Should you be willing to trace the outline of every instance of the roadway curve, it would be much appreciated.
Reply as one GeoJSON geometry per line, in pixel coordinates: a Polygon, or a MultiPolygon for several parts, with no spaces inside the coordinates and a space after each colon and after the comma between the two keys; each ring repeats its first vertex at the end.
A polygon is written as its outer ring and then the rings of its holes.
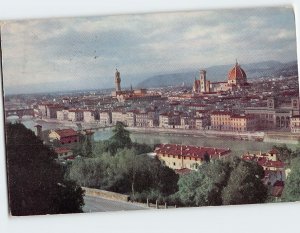
{"type": "Polygon", "coordinates": [[[150,209],[145,206],[139,205],[134,203],[121,201],[105,199],[100,197],[88,196],[86,195],[84,198],[85,206],[84,204],[83,211],[86,212],[101,212],[114,211],[133,210],[141,210],[150,209]]]}

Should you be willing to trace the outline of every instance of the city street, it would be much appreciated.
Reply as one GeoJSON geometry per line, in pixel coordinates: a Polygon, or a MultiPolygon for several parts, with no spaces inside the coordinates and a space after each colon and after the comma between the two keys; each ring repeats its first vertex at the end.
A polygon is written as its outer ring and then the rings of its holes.
{"type": "Polygon", "coordinates": [[[114,211],[133,210],[140,210],[149,209],[145,206],[144,206],[128,202],[119,201],[106,199],[98,197],[88,196],[84,196],[85,206],[83,207],[83,211],[87,213],[88,212],[101,212],[114,211]]]}

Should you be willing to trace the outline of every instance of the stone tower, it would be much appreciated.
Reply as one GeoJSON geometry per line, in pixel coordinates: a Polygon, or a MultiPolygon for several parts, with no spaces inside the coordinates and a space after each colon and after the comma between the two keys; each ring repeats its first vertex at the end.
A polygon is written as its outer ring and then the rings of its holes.
{"type": "Polygon", "coordinates": [[[200,70],[200,91],[201,93],[206,92],[207,92],[206,77],[206,70],[200,70]]]}
{"type": "Polygon", "coordinates": [[[120,73],[116,68],[115,77],[115,88],[116,92],[122,91],[121,90],[120,82],[121,83],[120,73]]]}
{"type": "Polygon", "coordinates": [[[292,97],[291,100],[291,105],[293,112],[294,115],[299,115],[300,111],[299,97],[292,97]]]}
{"type": "Polygon", "coordinates": [[[41,139],[42,137],[42,126],[37,124],[38,125],[33,126],[35,127],[35,135],[41,139]]]}
{"type": "Polygon", "coordinates": [[[276,107],[276,99],[273,97],[269,97],[267,100],[267,107],[271,109],[275,109],[276,107]]]}

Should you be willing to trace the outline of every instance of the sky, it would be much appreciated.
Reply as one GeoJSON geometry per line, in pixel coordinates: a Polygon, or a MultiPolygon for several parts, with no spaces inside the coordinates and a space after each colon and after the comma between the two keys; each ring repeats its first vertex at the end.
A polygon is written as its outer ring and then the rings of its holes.
{"type": "Polygon", "coordinates": [[[86,89],[97,89],[110,88],[114,86],[114,73],[117,66],[121,74],[122,86],[134,85],[148,77],[158,74],[191,71],[215,65],[234,64],[236,57],[241,64],[271,60],[285,62],[297,60],[295,22],[293,9],[285,7],[270,8],[230,9],[166,13],[70,18],[60,18],[20,21],[7,21],[1,23],[3,63],[3,76],[4,92],[8,94],[86,89]]]}

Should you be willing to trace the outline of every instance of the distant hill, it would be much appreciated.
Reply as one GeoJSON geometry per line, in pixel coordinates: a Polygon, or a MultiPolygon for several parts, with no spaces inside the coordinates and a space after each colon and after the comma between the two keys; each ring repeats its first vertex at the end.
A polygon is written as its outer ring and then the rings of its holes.
{"type": "MultiPolygon", "coordinates": [[[[245,71],[248,78],[258,78],[266,76],[278,77],[282,75],[283,76],[298,75],[297,61],[290,62],[286,63],[282,63],[277,61],[266,61],[264,62],[244,64],[241,64],[241,66],[245,71]]],[[[137,84],[138,87],[148,88],[153,87],[172,86],[182,85],[180,84],[184,83],[189,86],[193,85],[195,77],[199,78],[199,72],[196,70],[192,71],[188,71],[180,73],[163,74],[152,76],[137,84]]],[[[229,65],[225,65],[213,66],[207,68],[203,68],[207,71],[207,79],[213,81],[225,81],[227,78],[227,74],[229,70],[233,67],[233,63],[229,65]]]]}

